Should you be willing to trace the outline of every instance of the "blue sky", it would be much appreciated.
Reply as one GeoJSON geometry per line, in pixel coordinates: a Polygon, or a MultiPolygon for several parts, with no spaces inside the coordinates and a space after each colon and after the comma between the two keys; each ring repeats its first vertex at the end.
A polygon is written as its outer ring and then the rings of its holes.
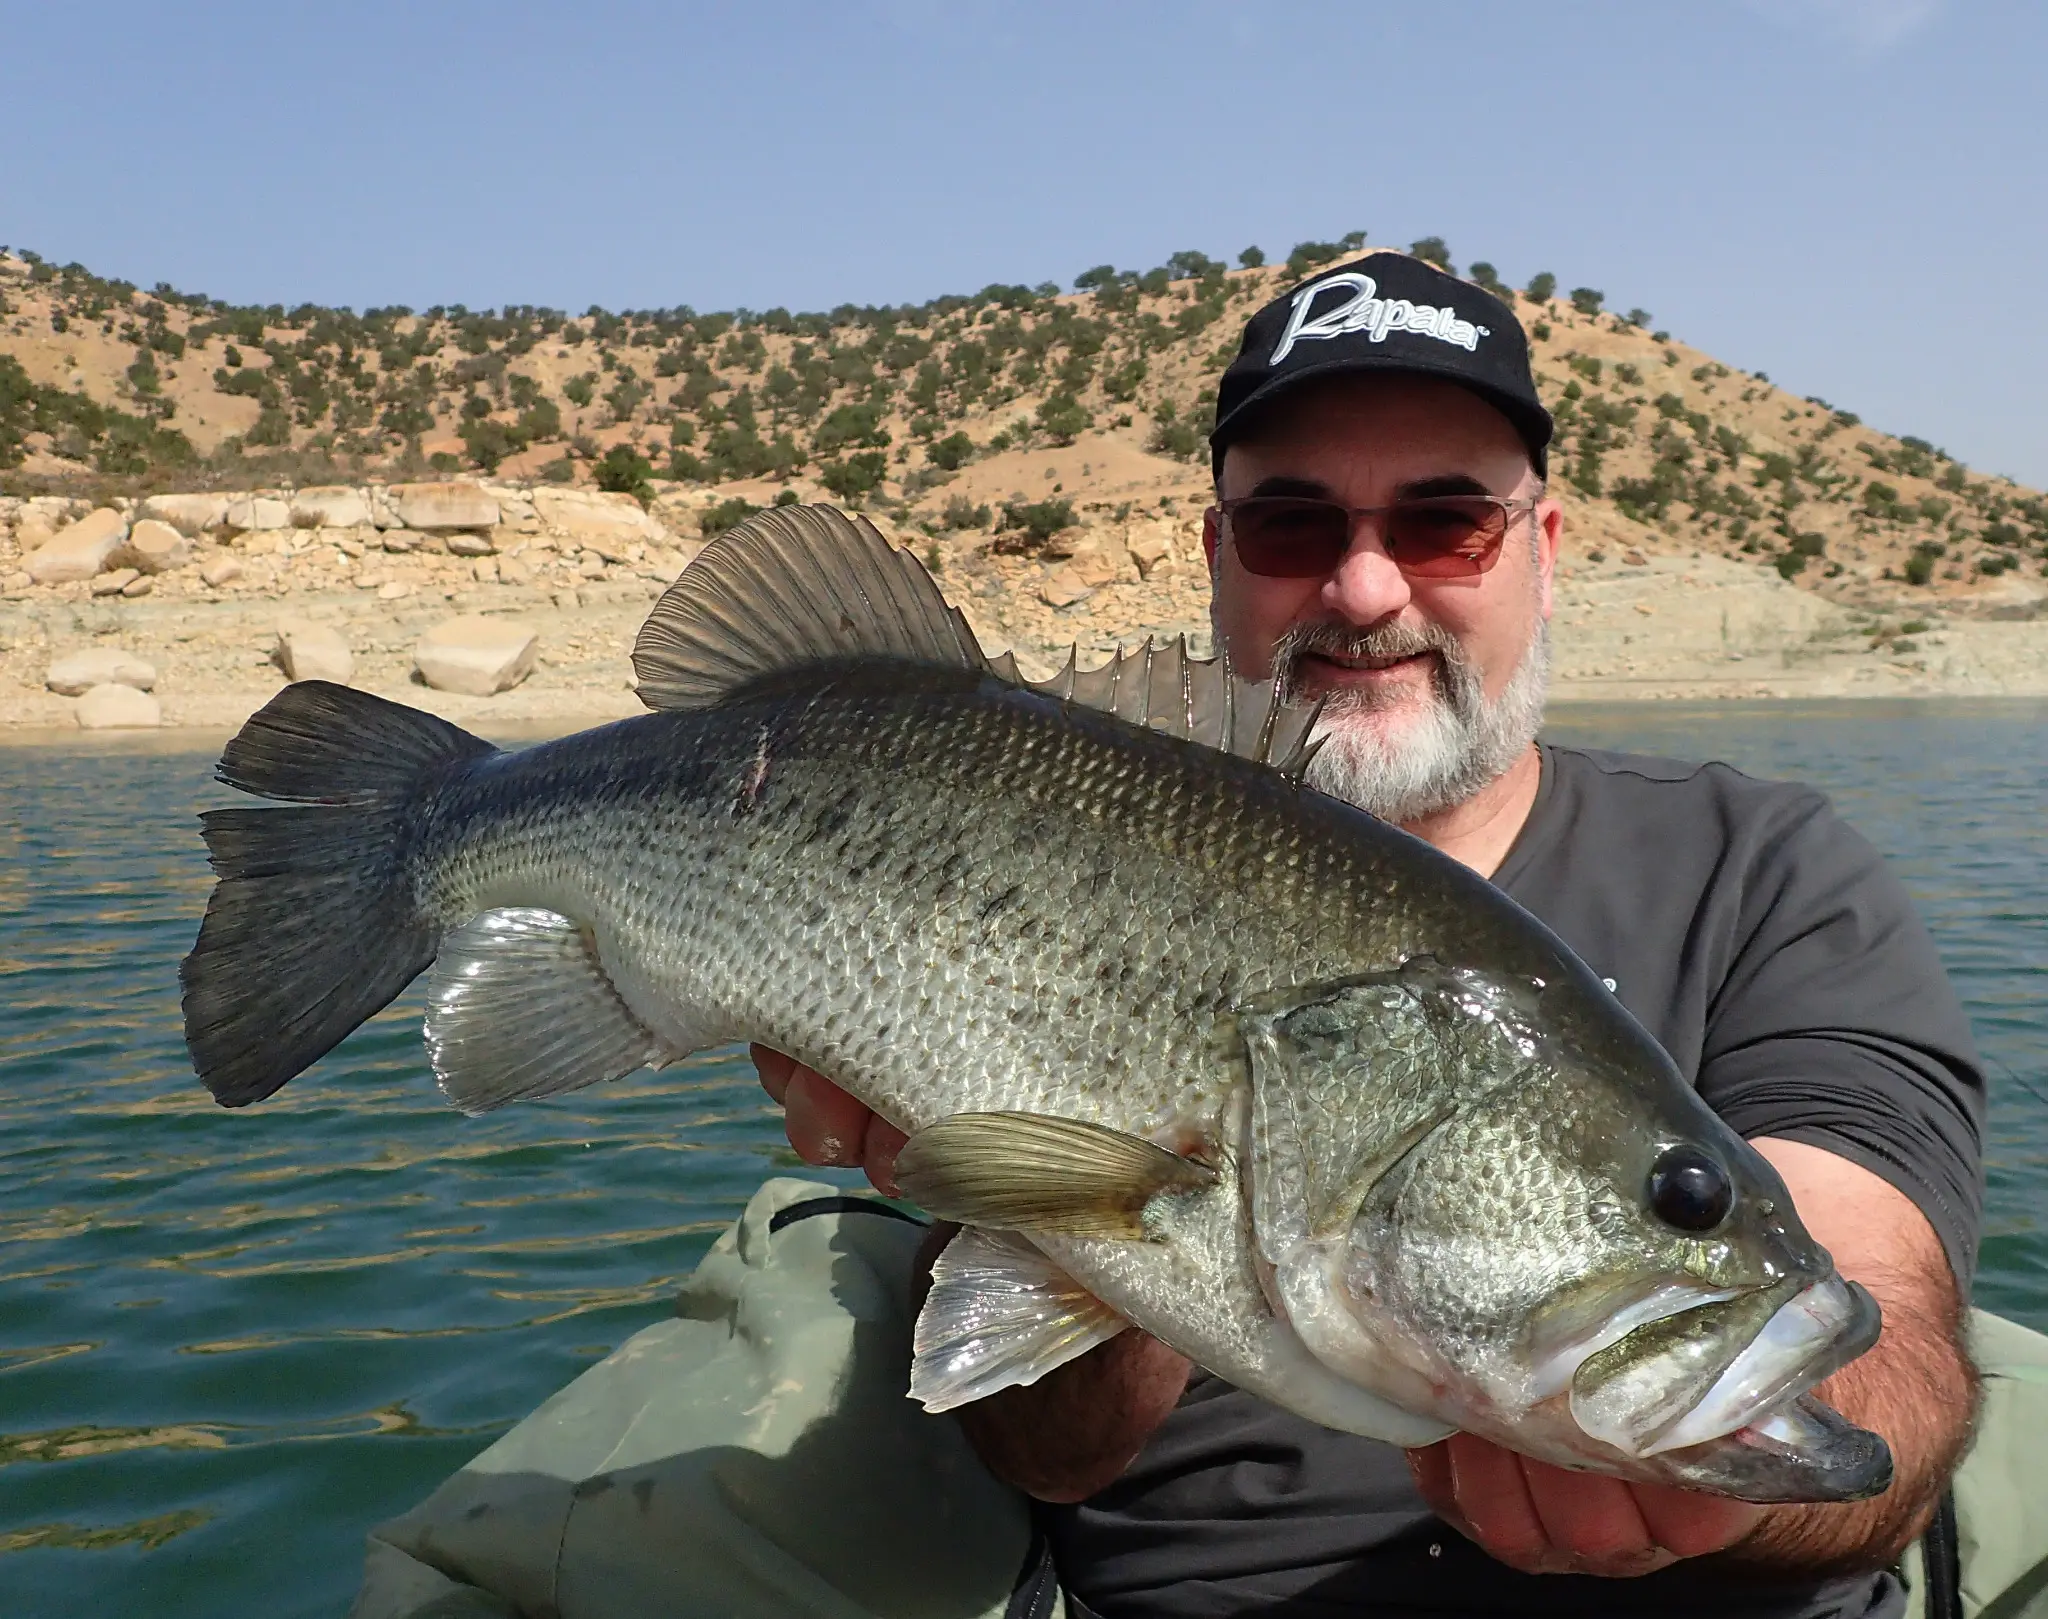
{"type": "Polygon", "coordinates": [[[1517,283],[1540,269],[1598,288],[1723,359],[2038,486],[2048,485],[2048,304],[2038,286],[2048,257],[2048,6],[1951,0],[1735,0],[1424,4],[1005,4],[990,0],[756,0],[744,5],[590,3],[124,4],[0,2],[0,240],[148,285],[160,280],[234,301],[711,308],[905,301],[1000,281],[1060,281],[1099,261],[1145,269],[1185,246],[1223,256],[1361,229],[1383,244],[1442,234],[1461,265],[1484,257],[1517,283]]]}

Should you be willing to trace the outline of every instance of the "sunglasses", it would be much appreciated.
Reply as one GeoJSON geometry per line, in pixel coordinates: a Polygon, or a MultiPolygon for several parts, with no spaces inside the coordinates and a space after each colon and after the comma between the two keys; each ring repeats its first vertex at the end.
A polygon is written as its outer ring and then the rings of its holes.
{"type": "Polygon", "coordinates": [[[1353,508],[1318,498],[1275,495],[1222,500],[1212,508],[1245,571],[1267,578],[1318,578],[1334,571],[1349,551],[1356,524],[1376,520],[1387,554],[1405,576],[1427,579],[1473,577],[1488,571],[1497,560],[1508,526],[1519,513],[1534,511],[1538,501],[1478,495],[1421,497],[1372,508],[1353,508]]]}

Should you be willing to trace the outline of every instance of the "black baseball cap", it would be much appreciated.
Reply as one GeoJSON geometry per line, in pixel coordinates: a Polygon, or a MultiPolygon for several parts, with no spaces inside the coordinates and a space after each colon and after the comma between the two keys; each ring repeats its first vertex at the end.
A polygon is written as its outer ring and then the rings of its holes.
{"type": "Polygon", "coordinates": [[[1263,306],[1247,324],[1240,349],[1219,383],[1216,424],[1210,436],[1213,466],[1220,468],[1224,450],[1276,396],[1306,379],[1346,373],[1414,374],[1444,378],[1469,389],[1500,410],[1523,438],[1538,476],[1547,476],[1547,450],[1554,426],[1534,387],[1526,335],[1511,308],[1500,299],[1417,258],[1383,250],[1319,274],[1263,306]]]}

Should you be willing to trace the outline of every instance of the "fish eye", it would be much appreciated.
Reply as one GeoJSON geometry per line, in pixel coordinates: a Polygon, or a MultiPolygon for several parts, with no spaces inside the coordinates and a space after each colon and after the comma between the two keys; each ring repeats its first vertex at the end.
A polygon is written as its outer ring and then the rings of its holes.
{"type": "Polygon", "coordinates": [[[1650,1207],[1659,1219],[1678,1230],[1697,1233],[1710,1231],[1722,1223],[1733,1206],[1734,1189],[1727,1169],[1699,1148],[1680,1144],[1664,1151],[1651,1168],[1647,1188],[1650,1207]]]}

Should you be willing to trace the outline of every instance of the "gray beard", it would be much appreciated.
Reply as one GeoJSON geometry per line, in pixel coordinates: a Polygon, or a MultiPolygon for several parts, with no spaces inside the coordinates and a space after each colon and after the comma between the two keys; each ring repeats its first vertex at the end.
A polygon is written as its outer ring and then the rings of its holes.
{"type": "Polygon", "coordinates": [[[1506,772],[1532,744],[1542,723],[1550,668],[1549,624],[1538,614],[1532,637],[1500,697],[1488,701],[1481,676],[1454,637],[1439,626],[1391,624],[1361,632],[1330,624],[1296,626],[1275,647],[1273,666],[1298,701],[1300,660],[1311,652],[1377,660],[1435,653],[1433,675],[1418,713],[1409,695],[1348,690],[1327,699],[1314,733],[1322,742],[1305,775],[1310,785],[1393,824],[1408,824],[1432,817],[1466,801],[1506,772]],[[1382,715],[1395,721],[1391,732],[1382,722],[1382,715]]]}

